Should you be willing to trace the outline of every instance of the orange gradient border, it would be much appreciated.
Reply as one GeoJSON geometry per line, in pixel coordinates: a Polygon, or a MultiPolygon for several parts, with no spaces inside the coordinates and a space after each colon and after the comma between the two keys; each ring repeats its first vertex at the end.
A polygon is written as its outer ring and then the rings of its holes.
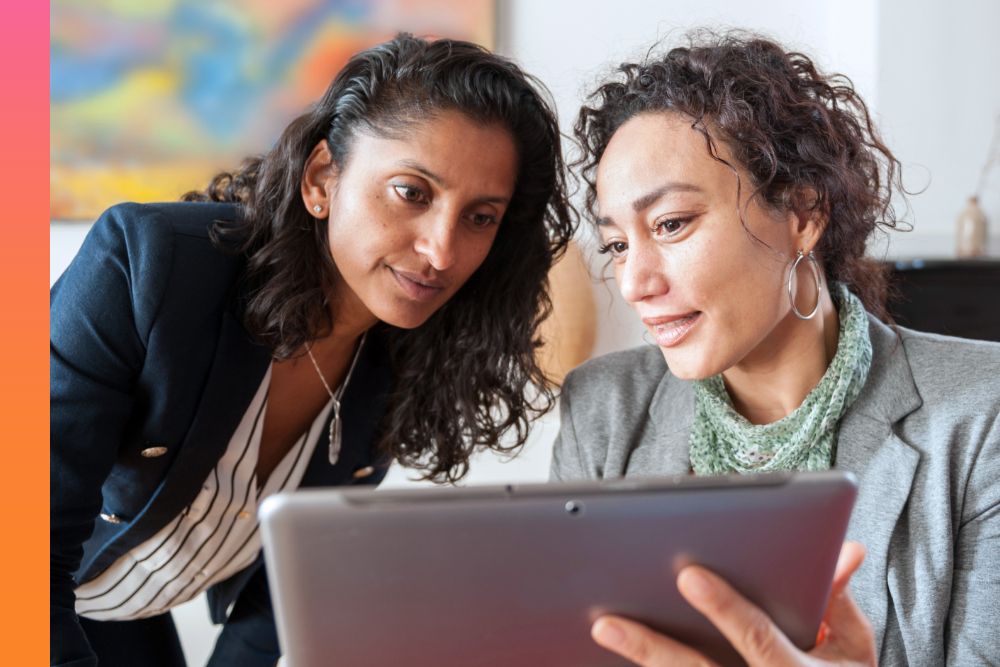
{"type": "Polygon", "coordinates": [[[0,307],[0,338],[3,357],[3,381],[0,385],[3,426],[0,490],[6,523],[0,557],[4,602],[0,606],[0,626],[5,645],[0,650],[0,663],[7,665],[47,665],[49,631],[43,604],[47,589],[48,499],[48,365],[47,348],[48,314],[45,295],[48,285],[49,203],[48,157],[49,153],[49,2],[30,1],[5,3],[0,20],[0,68],[4,102],[0,106],[0,187],[3,194],[2,240],[0,247],[0,283],[4,292],[0,307]]]}

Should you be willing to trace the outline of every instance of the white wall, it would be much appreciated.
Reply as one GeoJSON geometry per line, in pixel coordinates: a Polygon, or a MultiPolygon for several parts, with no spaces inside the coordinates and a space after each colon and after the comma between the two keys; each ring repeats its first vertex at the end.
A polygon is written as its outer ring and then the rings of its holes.
{"type": "MultiPolygon", "coordinates": [[[[889,145],[903,163],[905,183],[910,190],[927,189],[910,200],[914,227],[913,240],[903,236],[896,245],[900,255],[917,254],[909,248],[935,243],[950,252],[954,248],[953,229],[956,218],[976,185],[1000,111],[1000,2],[992,0],[880,0],[881,14],[878,30],[878,77],[880,123],[889,145]]],[[[992,170],[981,204],[992,224],[992,253],[1000,256],[1000,164],[992,170]]]]}

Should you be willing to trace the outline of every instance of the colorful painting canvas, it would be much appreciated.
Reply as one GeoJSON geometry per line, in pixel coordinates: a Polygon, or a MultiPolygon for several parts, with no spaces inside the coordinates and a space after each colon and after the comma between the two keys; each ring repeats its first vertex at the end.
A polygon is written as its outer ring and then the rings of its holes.
{"type": "Polygon", "coordinates": [[[470,40],[493,48],[495,26],[494,0],[151,0],[141,3],[118,0],[53,0],[51,7],[50,84],[51,106],[51,217],[55,220],[93,220],[104,208],[121,201],[173,201],[186,191],[203,187],[218,170],[235,167],[243,156],[266,151],[289,120],[318,98],[351,54],[404,30],[422,36],[445,36],[470,40]]]}

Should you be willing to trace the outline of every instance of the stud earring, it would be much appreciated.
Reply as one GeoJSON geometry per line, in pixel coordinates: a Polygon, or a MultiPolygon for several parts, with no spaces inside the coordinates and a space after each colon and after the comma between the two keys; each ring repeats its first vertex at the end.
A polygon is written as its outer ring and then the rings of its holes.
{"type": "Polygon", "coordinates": [[[323,209],[322,205],[318,204],[316,204],[312,207],[314,212],[319,213],[323,210],[323,209]]]}

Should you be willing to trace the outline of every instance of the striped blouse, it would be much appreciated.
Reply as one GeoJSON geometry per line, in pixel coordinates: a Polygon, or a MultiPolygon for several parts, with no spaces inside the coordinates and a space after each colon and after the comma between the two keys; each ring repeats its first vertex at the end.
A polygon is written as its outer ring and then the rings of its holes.
{"type": "Polygon", "coordinates": [[[332,406],[331,400],[272,472],[263,488],[258,487],[255,472],[271,374],[269,367],[254,398],[232,437],[224,454],[206,480],[194,501],[156,534],[121,557],[99,576],[76,588],[76,610],[79,615],[96,620],[129,620],[157,615],[193,598],[212,585],[226,579],[252,563],[262,548],[256,512],[264,498],[279,491],[298,488],[332,406]]]}

